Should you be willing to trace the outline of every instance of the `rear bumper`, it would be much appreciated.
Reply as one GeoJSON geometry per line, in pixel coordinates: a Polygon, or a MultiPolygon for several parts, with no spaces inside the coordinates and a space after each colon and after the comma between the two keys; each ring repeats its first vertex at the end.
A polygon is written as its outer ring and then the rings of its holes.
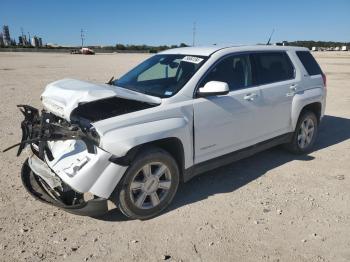
{"type": "MultiPolygon", "coordinates": [[[[80,198],[81,194],[77,192],[74,198],[77,197],[80,199],[77,204],[67,204],[58,198],[54,197],[47,189],[47,184],[46,186],[41,178],[40,180],[40,176],[36,175],[31,168],[28,163],[28,158],[23,165],[21,172],[21,176],[22,182],[27,191],[36,199],[44,203],[57,207],[66,211],[73,214],[84,216],[100,216],[104,214],[108,211],[107,199],[103,198],[98,198],[84,201],[80,198]]],[[[69,196],[62,195],[63,198],[72,198],[71,191],[69,196]]],[[[71,202],[74,203],[74,201],[71,202]]]]}

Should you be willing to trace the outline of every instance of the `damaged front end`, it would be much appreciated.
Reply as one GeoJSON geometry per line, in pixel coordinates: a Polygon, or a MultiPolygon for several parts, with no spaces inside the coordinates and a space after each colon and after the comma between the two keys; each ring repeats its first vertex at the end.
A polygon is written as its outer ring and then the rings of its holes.
{"type": "Polygon", "coordinates": [[[17,156],[19,156],[25,147],[29,146],[32,152],[31,156],[26,160],[22,168],[21,175],[23,184],[29,193],[37,199],[41,201],[55,206],[75,214],[81,215],[96,216],[104,214],[108,211],[107,202],[107,197],[103,197],[103,189],[97,181],[105,179],[103,175],[107,173],[107,176],[118,167],[110,167],[110,164],[114,164],[108,161],[110,154],[98,148],[99,136],[92,126],[87,122],[71,123],[51,113],[42,110],[40,114],[36,108],[26,105],[18,105],[25,118],[21,123],[22,135],[22,141],[19,143],[6,149],[6,151],[19,145],[17,156]]]}
{"type": "Polygon", "coordinates": [[[47,145],[47,141],[60,141],[74,139],[81,140],[85,143],[89,153],[95,153],[95,145],[98,145],[99,141],[99,137],[96,131],[91,126],[89,123],[82,125],[84,123],[70,123],[65,120],[43,110],[42,111],[40,116],[38,109],[28,105],[17,105],[25,118],[21,124],[22,134],[22,138],[21,142],[3,151],[6,151],[14,147],[19,146],[17,156],[19,156],[26,145],[30,144],[34,152],[36,152],[40,158],[44,158],[44,153],[48,154],[49,158],[51,161],[52,155],[47,145]]]}

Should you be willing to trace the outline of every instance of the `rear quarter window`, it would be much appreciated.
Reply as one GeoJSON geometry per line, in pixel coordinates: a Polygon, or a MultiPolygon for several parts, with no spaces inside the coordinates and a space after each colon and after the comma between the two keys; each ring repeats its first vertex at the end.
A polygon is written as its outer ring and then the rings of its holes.
{"type": "Polygon", "coordinates": [[[313,75],[317,75],[322,74],[322,71],[320,67],[310,52],[306,51],[296,51],[296,53],[301,62],[309,75],[311,76],[313,75]]]}
{"type": "Polygon", "coordinates": [[[261,53],[256,53],[252,54],[253,61],[254,61],[256,77],[257,84],[266,84],[271,83],[288,80],[294,78],[294,68],[292,63],[288,55],[284,52],[263,52],[261,53]]]}

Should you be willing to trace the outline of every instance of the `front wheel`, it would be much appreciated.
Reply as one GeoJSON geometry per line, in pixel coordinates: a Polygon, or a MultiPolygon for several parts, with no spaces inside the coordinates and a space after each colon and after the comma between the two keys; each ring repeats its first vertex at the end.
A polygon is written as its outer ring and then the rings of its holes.
{"type": "Polygon", "coordinates": [[[121,188],[116,192],[117,204],[122,213],[128,217],[134,219],[148,219],[157,215],[169,205],[176,193],[179,182],[179,170],[176,162],[172,156],[167,152],[159,148],[151,148],[142,152],[136,157],[123,178],[121,188]]]}
{"type": "Polygon", "coordinates": [[[292,139],[290,143],[286,145],[287,149],[293,153],[299,154],[303,154],[308,152],[312,149],[316,139],[318,131],[318,123],[316,115],[310,111],[305,111],[300,116],[295,130],[292,139]]]}

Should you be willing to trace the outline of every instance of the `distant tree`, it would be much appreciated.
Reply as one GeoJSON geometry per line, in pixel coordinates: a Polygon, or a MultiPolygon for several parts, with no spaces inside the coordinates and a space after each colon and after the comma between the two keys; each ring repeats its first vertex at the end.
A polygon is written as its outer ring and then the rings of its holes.
{"type": "Polygon", "coordinates": [[[188,47],[188,45],[184,43],[181,43],[179,47],[188,47]]]}
{"type": "Polygon", "coordinates": [[[163,46],[159,46],[158,49],[159,51],[163,51],[164,50],[169,49],[169,46],[165,45],[161,45],[163,46]]]}
{"type": "Polygon", "coordinates": [[[116,44],[116,46],[115,46],[117,50],[126,50],[126,47],[122,44],[116,44]]]}
{"type": "Polygon", "coordinates": [[[127,45],[126,49],[129,50],[139,50],[139,46],[135,45],[127,45]]]}
{"type": "Polygon", "coordinates": [[[332,47],[339,47],[345,45],[349,45],[349,43],[343,42],[324,41],[302,40],[304,41],[296,41],[288,42],[288,45],[295,46],[308,47],[306,48],[312,49],[312,47],[325,47],[323,48],[332,47]]]}
{"type": "Polygon", "coordinates": [[[102,48],[98,46],[89,46],[89,48],[94,49],[98,49],[111,50],[118,49],[116,47],[112,46],[105,46],[102,48]]]}

